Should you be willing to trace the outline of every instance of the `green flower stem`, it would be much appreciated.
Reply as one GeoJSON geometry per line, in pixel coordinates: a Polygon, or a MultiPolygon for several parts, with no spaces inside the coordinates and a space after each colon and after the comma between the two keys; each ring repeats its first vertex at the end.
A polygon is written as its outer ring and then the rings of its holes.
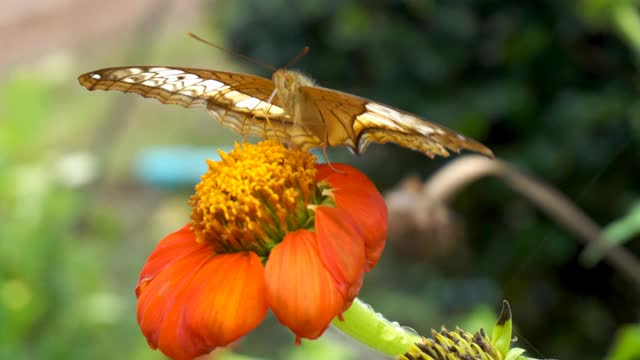
{"type": "Polygon", "coordinates": [[[421,337],[417,334],[385,319],[381,314],[377,313],[367,304],[356,298],[351,306],[343,315],[344,321],[341,321],[337,318],[333,320],[332,325],[351,337],[371,348],[391,356],[402,354],[408,351],[410,345],[417,342],[421,342],[421,337]]]}

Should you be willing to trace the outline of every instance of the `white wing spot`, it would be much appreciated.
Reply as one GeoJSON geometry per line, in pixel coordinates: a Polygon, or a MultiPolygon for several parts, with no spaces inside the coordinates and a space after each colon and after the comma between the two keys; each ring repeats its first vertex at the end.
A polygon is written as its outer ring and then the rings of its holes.
{"type": "MultiPolygon", "coordinates": [[[[253,97],[249,97],[236,102],[234,105],[235,108],[241,108],[249,110],[254,114],[268,114],[272,116],[275,116],[284,114],[284,110],[277,106],[271,104],[265,101],[253,97]]],[[[246,96],[248,95],[242,94],[246,96]]]]}
{"type": "Polygon", "coordinates": [[[159,86],[159,87],[165,90],[172,92],[176,91],[176,87],[175,84],[170,83],[166,83],[159,86]]]}
{"type": "Polygon", "coordinates": [[[94,73],[90,74],[91,79],[99,80],[103,77],[101,75],[96,73],[94,73]]]}
{"type": "Polygon", "coordinates": [[[193,78],[189,78],[185,77],[182,79],[177,79],[179,78],[173,79],[168,79],[166,80],[170,83],[174,83],[176,87],[183,88],[189,87],[197,84],[201,82],[203,80],[197,77],[193,78]]]}
{"type": "Polygon", "coordinates": [[[140,74],[144,72],[141,68],[130,68],[126,69],[120,69],[116,70],[111,73],[115,75],[118,77],[122,77],[127,76],[136,75],[140,74]]]}
{"type": "Polygon", "coordinates": [[[245,94],[235,90],[231,90],[223,94],[223,97],[227,99],[231,100],[232,103],[237,103],[251,98],[251,97],[245,94]]]}
{"type": "Polygon", "coordinates": [[[177,71],[181,72],[182,71],[167,68],[165,67],[154,67],[149,69],[150,72],[159,73],[165,72],[166,71],[170,72],[173,71],[177,71]]]}
{"type": "Polygon", "coordinates": [[[423,135],[428,136],[439,129],[433,127],[422,121],[418,118],[410,114],[403,113],[383,105],[371,102],[366,104],[365,107],[367,111],[357,117],[356,125],[365,129],[369,127],[378,127],[382,126],[397,131],[407,132],[407,125],[423,135]]]}
{"type": "Polygon", "coordinates": [[[155,78],[151,78],[151,79],[143,81],[141,84],[147,86],[153,87],[157,87],[161,85],[163,81],[162,80],[162,79],[155,78]]]}
{"type": "Polygon", "coordinates": [[[251,97],[240,101],[235,104],[236,107],[243,108],[252,109],[256,108],[258,104],[262,101],[256,98],[251,97]]]}
{"type": "MultiPolygon", "coordinates": [[[[167,70],[158,72],[157,76],[162,77],[174,77],[182,75],[184,75],[184,72],[180,70],[173,69],[169,69],[167,70]]],[[[153,71],[153,69],[150,70],[153,71]]]]}
{"type": "Polygon", "coordinates": [[[209,79],[204,81],[203,81],[197,85],[204,86],[205,88],[205,93],[211,91],[216,90],[224,86],[225,86],[225,84],[221,82],[214,80],[209,79]]]}
{"type": "Polygon", "coordinates": [[[381,105],[374,103],[367,103],[365,107],[367,111],[357,117],[357,122],[365,126],[363,128],[374,127],[378,127],[383,126],[395,130],[401,131],[402,127],[397,123],[402,121],[403,114],[397,112],[381,105]]]}
{"type": "Polygon", "coordinates": [[[369,111],[364,113],[357,116],[357,123],[363,127],[363,129],[371,127],[385,127],[394,130],[401,131],[403,128],[393,121],[386,117],[380,114],[369,111]]]}
{"type": "Polygon", "coordinates": [[[434,132],[434,128],[428,125],[424,124],[417,124],[416,126],[421,134],[426,135],[432,134],[434,132]]]}

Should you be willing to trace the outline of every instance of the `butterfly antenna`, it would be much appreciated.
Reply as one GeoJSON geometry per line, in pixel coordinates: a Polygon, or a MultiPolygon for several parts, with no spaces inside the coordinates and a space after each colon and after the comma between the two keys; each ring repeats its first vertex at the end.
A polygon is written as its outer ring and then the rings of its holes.
{"type": "Polygon", "coordinates": [[[292,65],[299,60],[309,53],[310,49],[310,47],[309,46],[305,46],[300,53],[299,53],[282,68],[286,69],[292,65]]]}
{"type": "Polygon", "coordinates": [[[249,62],[266,68],[272,71],[278,70],[273,66],[269,64],[260,61],[239,53],[235,52],[213,43],[202,38],[190,32],[187,35],[203,43],[213,47],[222,51],[228,54],[242,59],[249,62]]]}

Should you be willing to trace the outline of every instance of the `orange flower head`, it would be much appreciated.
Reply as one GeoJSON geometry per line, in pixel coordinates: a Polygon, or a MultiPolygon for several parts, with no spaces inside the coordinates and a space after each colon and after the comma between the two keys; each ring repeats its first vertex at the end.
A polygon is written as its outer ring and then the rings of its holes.
{"type": "Polygon", "coordinates": [[[138,322],[150,346],[175,359],[191,359],[233,342],[259,325],[269,308],[295,335],[297,343],[302,338],[314,339],[320,336],[332,320],[348,308],[360,289],[364,274],[375,266],[385,245],[387,225],[387,209],[382,197],[366,176],[348,165],[334,164],[335,170],[326,165],[317,165],[315,156],[299,150],[287,149],[275,141],[266,141],[256,145],[243,144],[228,154],[220,153],[222,162],[208,161],[209,169],[202,177],[190,202],[193,207],[192,222],[163,239],[152,253],[141,272],[136,292],[138,299],[138,322]]]}

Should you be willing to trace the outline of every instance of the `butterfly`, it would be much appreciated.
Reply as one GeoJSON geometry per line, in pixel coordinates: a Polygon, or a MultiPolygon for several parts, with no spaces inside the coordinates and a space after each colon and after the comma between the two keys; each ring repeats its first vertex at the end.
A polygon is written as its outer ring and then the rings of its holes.
{"type": "Polygon", "coordinates": [[[77,78],[81,85],[90,90],[112,90],[139,94],[145,97],[157,99],[162,103],[204,108],[225,126],[244,136],[255,136],[267,139],[274,139],[303,150],[346,145],[357,154],[364,152],[370,143],[392,143],[421,152],[432,158],[437,155],[448,157],[450,151],[459,152],[463,149],[471,150],[493,158],[492,151],[480,143],[445,127],[422,119],[410,113],[354,95],[318,86],[308,77],[296,71],[285,69],[275,70],[271,80],[253,75],[182,67],[154,66],[127,66],[107,68],[86,73],[77,78]]]}

